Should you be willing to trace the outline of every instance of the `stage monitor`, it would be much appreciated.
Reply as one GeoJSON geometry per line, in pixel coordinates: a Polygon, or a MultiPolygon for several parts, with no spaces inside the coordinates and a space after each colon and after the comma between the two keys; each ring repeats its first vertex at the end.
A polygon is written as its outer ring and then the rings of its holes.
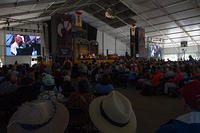
{"type": "Polygon", "coordinates": [[[150,46],[150,57],[156,58],[160,58],[161,56],[161,47],[159,45],[155,45],[153,44],[151,45],[150,46]]]}
{"type": "Polygon", "coordinates": [[[6,34],[6,48],[7,54],[5,55],[9,56],[13,56],[26,55],[30,55],[35,56],[40,55],[40,51],[41,43],[40,36],[25,35],[15,34],[6,34]]]}

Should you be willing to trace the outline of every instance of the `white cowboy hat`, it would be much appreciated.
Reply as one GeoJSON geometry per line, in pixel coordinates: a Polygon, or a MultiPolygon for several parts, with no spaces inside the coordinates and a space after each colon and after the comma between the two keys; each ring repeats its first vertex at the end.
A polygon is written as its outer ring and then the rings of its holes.
{"type": "Polygon", "coordinates": [[[130,102],[125,96],[120,93],[116,91],[114,91],[109,94],[110,95],[99,97],[92,101],[89,108],[89,113],[92,121],[97,128],[103,133],[135,133],[136,131],[137,123],[135,115],[132,109],[131,103],[130,102]]]}
{"type": "Polygon", "coordinates": [[[69,113],[66,107],[63,105],[59,103],[54,102],[51,100],[37,100],[27,103],[26,103],[19,108],[15,113],[10,120],[7,128],[7,132],[10,133],[64,133],[67,127],[69,120],[69,113]]]}

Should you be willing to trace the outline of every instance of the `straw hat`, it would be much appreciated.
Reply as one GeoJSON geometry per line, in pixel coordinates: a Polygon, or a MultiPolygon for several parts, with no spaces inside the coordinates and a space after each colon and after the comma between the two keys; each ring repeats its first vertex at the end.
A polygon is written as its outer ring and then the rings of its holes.
{"type": "Polygon", "coordinates": [[[91,119],[94,124],[101,132],[106,133],[135,133],[136,131],[137,123],[135,115],[132,109],[131,103],[130,102],[125,96],[120,93],[116,91],[113,91],[113,92],[106,96],[99,97],[97,98],[90,104],[89,111],[91,119]]]}
{"type": "Polygon", "coordinates": [[[50,100],[37,100],[27,103],[26,103],[20,107],[10,120],[7,129],[8,127],[8,133],[64,133],[64,132],[67,127],[69,120],[69,113],[67,109],[65,106],[59,103],[54,102],[50,100]]]}

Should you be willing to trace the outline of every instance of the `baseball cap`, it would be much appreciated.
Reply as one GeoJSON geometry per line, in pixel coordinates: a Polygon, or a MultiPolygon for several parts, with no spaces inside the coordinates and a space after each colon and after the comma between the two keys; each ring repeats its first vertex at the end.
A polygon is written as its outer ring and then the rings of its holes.
{"type": "Polygon", "coordinates": [[[193,81],[187,84],[182,88],[181,89],[181,93],[187,104],[188,103],[189,105],[196,106],[200,106],[200,81],[196,80],[193,81]]]}

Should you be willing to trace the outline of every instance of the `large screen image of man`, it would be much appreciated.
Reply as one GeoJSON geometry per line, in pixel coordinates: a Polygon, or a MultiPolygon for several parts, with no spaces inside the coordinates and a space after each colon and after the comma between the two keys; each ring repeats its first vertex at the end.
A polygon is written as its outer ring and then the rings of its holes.
{"type": "Polygon", "coordinates": [[[57,46],[58,44],[57,51],[57,55],[71,55],[72,51],[72,31],[71,33],[72,27],[72,20],[70,15],[61,14],[57,16],[57,46]]]}
{"type": "Polygon", "coordinates": [[[35,56],[40,55],[40,47],[41,43],[40,36],[23,35],[15,34],[6,34],[6,46],[7,56],[11,56],[26,55],[30,55],[35,56]]]}
{"type": "Polygon", "coordinates": [[[161,56],[161,47],[159,45],[155,45],[153,44],[151,45],[150,46],[150,56],[156,58],[160,58],[161,56]]]}

